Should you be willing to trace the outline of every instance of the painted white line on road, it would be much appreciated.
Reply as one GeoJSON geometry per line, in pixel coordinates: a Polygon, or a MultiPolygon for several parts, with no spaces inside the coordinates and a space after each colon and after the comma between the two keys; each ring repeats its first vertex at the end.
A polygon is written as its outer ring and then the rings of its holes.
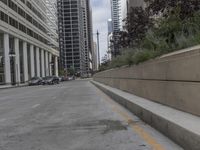
{"type": "Polygon", "coordinates": [[[35,104],[37,105],[32,106],[32,108],[36,108],[41,105],[39,104],[35,104]]]}

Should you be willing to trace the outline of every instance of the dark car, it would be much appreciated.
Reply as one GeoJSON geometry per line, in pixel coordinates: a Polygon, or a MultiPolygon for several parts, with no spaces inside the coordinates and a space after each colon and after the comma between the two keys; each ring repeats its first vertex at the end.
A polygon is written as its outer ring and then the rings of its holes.
{"type": "Polygon", "coordinates": [[[46,76],[48,77],[44,77],[43,80],[43,85],[48,84],[48,85],[59,84],[59,78],[56,76],[46,76]]]}
{"type": "Polygon", "coordinates": [[[38,77],[34,77],[30,79],[32,80],[29,81],[29,86],[34,85],[41,85],[43,81],[42,78],[38,77]]]}

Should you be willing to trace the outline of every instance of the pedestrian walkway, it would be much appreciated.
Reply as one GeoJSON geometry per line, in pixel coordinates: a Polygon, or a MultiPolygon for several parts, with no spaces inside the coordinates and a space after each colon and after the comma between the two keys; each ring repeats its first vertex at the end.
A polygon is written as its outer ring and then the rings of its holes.
{"type": "Polygon", "coordinates": [[[16,88],[21,87],[28,86],[28,84],[22,84],[18,85],[0,85],[0,90],[3,89],[16,88]]]}

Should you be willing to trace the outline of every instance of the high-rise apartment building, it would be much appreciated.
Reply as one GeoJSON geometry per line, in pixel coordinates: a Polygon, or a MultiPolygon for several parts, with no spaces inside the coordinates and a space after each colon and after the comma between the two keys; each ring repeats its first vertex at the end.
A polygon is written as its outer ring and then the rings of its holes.
{"type": "Polygon", "coordinates": [[[113,40],[112,46],[114,47],[110,48],[113,50],[111,51],[112,57],[115,57],[120,54],[120,50],[117,43],[119,33],[120,29],[120,0],[112,0],[110,1],[111,3],[111,9],[112,25],[113,34],[112,32],[113,40]]]}
{"type": "Polygon", "coordinates": [[[108,27],[108,34],[112,33],[113,31],[112,23],[112,19],[108,19],[107,23],[108,27]]]}
{"type": "Polygon", "coordinates": [[[91,56],[93,56],[93,52],[95,53],[94,49],[93,51],[94,46],[93,35],[93,24],[92,15],[92,11],[90,3],[90,0],[86,0],[86,4],[87,16],[87,23],[88,31],[87,29],[88,39],[88,52],[89,56],[88,58],[90,59],[86,59],[86,60],[88,64],[87,69],[88,67],[87,71],[88,69],[88,74],[89,74],[96,68],[93,68],[93,64],[92,66],[93,61],[97,61],[93,59],[96,59],[91,56]]]}
{"type": "Polygon", "coordinates": [[[90,4],[89,0],[58,0],[58,11],[59,33],[60,55],[60,64],[61,68],[67,70],[70,68],[74,68],[76,73],[78,73],[82,76],[84,76],[88,74],[92,68],[91,67],[91,57],[92,49],[91,45],[92,39],[91,35],[92,29],[90,13],[90,4]]]}
{"type": "Polygon", "coordinates": [[[111,12],[112,22],[112,26],[113,32],[116,32],[120,31],[120,0],[111,0],[111,12]]]}
{"type": "Polygon", "coordinates": [[[59,55],[58,46],[57,22],[56,11],[56,0],[0,0],[0,84],[23,83],[28,81],[32,77],[38,76],[41,77],[52,75],[58,75],[58,59],[59,55]]]}
{"type": "Polygon", "coordinates": [[[97,43],[95,42],[93,42],[93,54],[92,52],[93,56],[93,62],[92,60],[93,67],[93,71],[97,71],[99,69],[98,66],[99,66],[98,61],[98,56],[97,43]]]}

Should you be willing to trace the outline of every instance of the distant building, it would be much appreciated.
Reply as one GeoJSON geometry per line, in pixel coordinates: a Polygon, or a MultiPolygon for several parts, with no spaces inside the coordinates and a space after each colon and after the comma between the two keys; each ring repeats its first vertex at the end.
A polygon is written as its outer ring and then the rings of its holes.
{"type": "Polygon", "coordinates": [[[98,69],[99,64],[98,63],[98,56],[97,43],[95,42],[93,42],[93,71],[97,71],[98,69]]]}
{"type": "Polygon", "coordinates": [[[59,34],[60,56],[60,67],[66,70],[70,68],[74,68],[76,72],[76,73],[80,73],[81,77],[86,75],[92,70],[91,66],[92,62],[91,58],[92,54],[92,41],[93,43],[92,36],[92,27],[91,22],[92,24],[91,16],[90,1],[88,0],[58,0],[58,12],[59,34]]]}
{"type": "Polygon", "coordinates": [[[113,42],[113,33],[112,32],[108,34],[108,49],[107,54],[110,61],[112,59],[112,55],[111,55],[114,49],[114,46],[112,40],[113,42]]]}
{"type": "Polygon", "coordinates": [[[93,34],[92,17],[92,12],[90,4],[90,0],[82,0],[83,13],[84,17],[84,27],[85,49],[86,62],[86,66],[87,74],[89,75],[92,71],[93,70],[92,63],[93,59],[92,61],[93,45],[93,34]]]}
{"type": "Polygon", "coordinates": [[[132,6],[133,7],[141,7],[145,8],[146,5],[145,4],[144,0],[121,0],[120,11],[121,9],[120,14],[120,19],[121,17],[120,22],[120,29],[123,30],[124,30],[124,27],[125,23],[124,21],[127,17],[127,15],[130,11],[132,6]]]}
{"type": "Polygon", "coordinates": [[[120,31],[120,0],[113,0],[109,1],[111,2],[111,11],[112,23],[112,27],[113,33],[112,31],[113,39],[113,47],[111,53],[112,57],[115,57],[120,54],[120,51],[117,43],[119,31],[120,31]]]}
{"type": "Polygon", "coordinates": [[[112,23],[112,19],[108,19],[107,23],[108,27],[108,34],[112,33],[113,31],[112,23]]]}
{"type": "Polygon", "coordinates": [[[57,23],[57,13],[56,0],[0,0],[0,84],[8,84],[25,83],[31,78],[36,76],[41,77],[52,75],[58,75],[58,59],[59,55],[58,46],[58,36],[57,32],[58,28],[57,23]]]}
{"type": "Polygon", "coordinates": [[[112,24],[112,28],[113,32],[117,32],[120,31],[120,0],[111,0],[111,10],[112,24]]]}
{"type": "MultiPolygon", "coordinates": [[[[146,6],[144,0],[127,0],[127,11],[129,12],[131,7],[143,7],[144,8],[146,6]]],[[[123,1],[124,0],[122,0],[122,1],[123,1]]]]}
{"type": "Polygon", "coordinates": [[[111,54],[113,51],[113,46],[111,42],[111,41],[113,37],[112,21],[112,19],[108,19],[108,23],[107,21],[108,27],[108,42],[107,40],[108,49],[107,53],[109,57],[110,60],[111,58],[111,54]]]}

